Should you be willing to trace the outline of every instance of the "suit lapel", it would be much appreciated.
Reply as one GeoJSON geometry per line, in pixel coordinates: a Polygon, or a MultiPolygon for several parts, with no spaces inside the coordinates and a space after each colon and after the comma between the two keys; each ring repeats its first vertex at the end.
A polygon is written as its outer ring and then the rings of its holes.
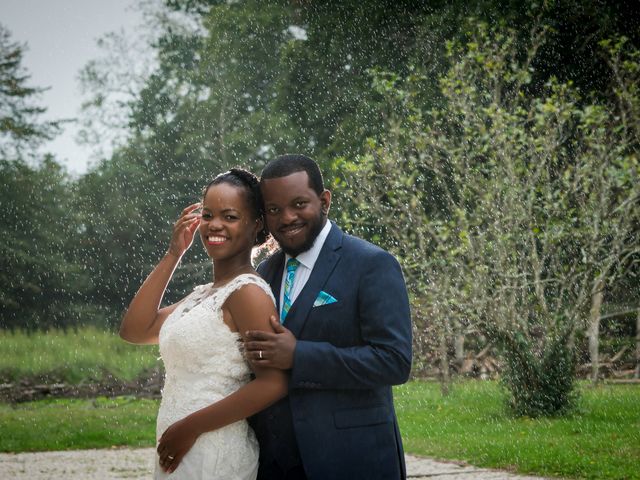
{"type": "MultiPolygon", "coordinates": [[[[297,337],[301,333],[309,313],[318,294],[322,289],[331,273],[334,269],[340,258],[339,250],[342,244],[343,232],[333,223],[331,230],[325,241],[309,278],[303,289],[298,296],[292,305],[287,315],[285,326],[297,337]]],[[[280,271],[280,281],[278,285],[278,294],[282,276],[282,268],[280,271]]]]}

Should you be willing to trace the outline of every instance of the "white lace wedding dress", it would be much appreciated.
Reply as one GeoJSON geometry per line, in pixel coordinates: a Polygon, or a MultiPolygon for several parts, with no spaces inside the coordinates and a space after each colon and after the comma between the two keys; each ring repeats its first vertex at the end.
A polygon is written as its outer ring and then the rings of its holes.
{"type": "MultiPolygon", "coordinates": [[[[197,287],[164,322],[159,335],[160,352],[165,366],[166,375],[157,421],[156,435],[158,440],[166,429],[178,420],[231,394],[249,381],[251,371],[243,355],[240,334],[231,331],[223,321],[222,306],[230,294],[237,289],[248,284],[257,284],[273,299],[270,288],[264,280],[254,274],[242,274],[221,287],[215,288],[210,284],[197,287]]],[[[200,436],[174,472],[170,475],[161,470],[157,457],[154,479],[248,480],[256,478],[258,466],[258,445],[253,432],[247,422],[243,420],[200,436]]]]}

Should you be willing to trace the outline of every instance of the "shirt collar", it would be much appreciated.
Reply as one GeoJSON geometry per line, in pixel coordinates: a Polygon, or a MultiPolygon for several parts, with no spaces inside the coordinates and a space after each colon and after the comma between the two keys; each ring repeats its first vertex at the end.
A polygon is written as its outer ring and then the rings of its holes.
{"type": "MultiPolygon", "coordinates": [[[[331,223],[328,219],[324,226],[316,238],[311,248],[308,250],[299,254],[296,258],[300,263],[310,270],[312,270],[328,235],[331,229],[331,223]]],[[[292,257],[286,253],[285,258],[285,264],[292,257]]]]}

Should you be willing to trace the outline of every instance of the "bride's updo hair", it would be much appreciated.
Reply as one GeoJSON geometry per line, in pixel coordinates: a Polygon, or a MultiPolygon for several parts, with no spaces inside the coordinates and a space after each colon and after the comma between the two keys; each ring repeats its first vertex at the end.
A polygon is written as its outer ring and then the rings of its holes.
{"type": "Polygon", "coordinates": [[[258,232],[255,245],[261,245],[265,243],[269,235],[266,226],[266,222],[264,216],[264,211],[263,202],[258,179],[254,174],[242,168],[236,167],[218,175],[203,189],[202,196],[204,200],[209,187],[223,183],[226,183],[236,187],[241,188],[246,192],[248,203],[252,210],[255,218],[263,220],[263,228],[258,232]]]}

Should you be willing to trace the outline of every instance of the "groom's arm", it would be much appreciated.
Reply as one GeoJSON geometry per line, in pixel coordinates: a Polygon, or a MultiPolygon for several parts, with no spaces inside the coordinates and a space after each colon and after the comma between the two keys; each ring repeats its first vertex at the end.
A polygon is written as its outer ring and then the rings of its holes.
{"type": "Polygon", "coordinates": [[[361,345],[346,347],[337,347],[327,342],[301,340],[297,341],[287,329],[275,323],[276,334],[249,334],[250,340],[246,345],[249,356],[253,363],[291,370],[290,388],[342,389],[367,388],[404,383],[407,379],[411,368],[411,326],[408,297],[402,273],[397,261],[389,254],[383,251],[377,251],[376,255],[366,259],[367,271],[361,276],[358,289],[359,328],[361,335],[361,345]]]}

